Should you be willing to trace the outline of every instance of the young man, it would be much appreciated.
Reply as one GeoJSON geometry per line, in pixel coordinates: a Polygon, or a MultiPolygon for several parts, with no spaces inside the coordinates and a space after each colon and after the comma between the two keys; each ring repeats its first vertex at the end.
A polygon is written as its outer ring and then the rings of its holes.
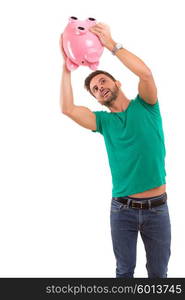
{"type": "Polygon", "coordinates": [[[135,99],[129,100],[121,89],[121,83],[110,74],[104,71],[99,70],[91,73],[85,80],[85,87],[97,100],[101,105],[105,105],[111,111],[98,111],[92,112],[88,108],[74,105],[71,81],[71,75],[65,65],[65,55],[61,46],[64,62],[62,78],[60,99],[62,112],[82,126],[95,132],[99,132],[104,138],[113,181],[111,211],[111,232],[114,252],[116,260],[116,277],[133,278],[136,262],[136,253],[138,232],[140,232],[146,251],[146,266],[149,278],[160,278],[167,277],[167,271],[170,254],[171,234],[170,221],[167,202],[165,160],[165,148],[162,122],[157,95],[157,90],[151,70],[145,65],[143,61],[112,39],[109,27],[101,22],[89,29],[99,37],[103,45],[109,50],[129,69],[139,77],[138,93],[135,99]]]}

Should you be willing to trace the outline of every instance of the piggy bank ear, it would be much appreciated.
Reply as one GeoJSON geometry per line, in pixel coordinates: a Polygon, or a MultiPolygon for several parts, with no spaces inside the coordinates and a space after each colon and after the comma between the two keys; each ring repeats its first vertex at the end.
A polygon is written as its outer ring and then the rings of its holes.
{"type": "Polygon", "coordinates": [[[77,21],[78,19],[78,18],[74,16],[70,16],[72,17],[69,17],[69,23],[73,23],[77,21]]]}

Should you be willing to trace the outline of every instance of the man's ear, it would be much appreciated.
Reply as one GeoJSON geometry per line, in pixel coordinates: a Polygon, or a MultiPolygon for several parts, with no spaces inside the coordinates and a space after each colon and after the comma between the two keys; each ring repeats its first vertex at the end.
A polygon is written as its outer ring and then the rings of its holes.
{"type": "Polygon", "coordinates": [[[117,80],[116,79],[115,83],[118,88],[122,87],[121,86],[121,82],[117,80]]]}

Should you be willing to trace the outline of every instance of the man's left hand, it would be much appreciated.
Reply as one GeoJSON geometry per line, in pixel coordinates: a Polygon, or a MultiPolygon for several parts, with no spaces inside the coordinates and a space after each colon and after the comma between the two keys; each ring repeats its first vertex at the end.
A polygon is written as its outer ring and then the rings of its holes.
{"type": "Polygon", "coordinates": [[[111,36],[111,34],[109,26],[103,23],[97,23],[97,24],[89,28],[89,31],[97,35],[101,42],[104,47],[105,47],[111,51],[116,43],[114,41],[111,36]]]}

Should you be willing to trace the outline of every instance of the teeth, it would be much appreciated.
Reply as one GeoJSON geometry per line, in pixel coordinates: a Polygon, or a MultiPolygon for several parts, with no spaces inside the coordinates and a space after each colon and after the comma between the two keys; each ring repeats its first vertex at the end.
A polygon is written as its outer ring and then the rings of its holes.
{"type": "Polygon", "coordinates": [[[103,92],[103,96],[105,96],[105,95],[108,91],[107,89],[104,94],[103,92]]]}

